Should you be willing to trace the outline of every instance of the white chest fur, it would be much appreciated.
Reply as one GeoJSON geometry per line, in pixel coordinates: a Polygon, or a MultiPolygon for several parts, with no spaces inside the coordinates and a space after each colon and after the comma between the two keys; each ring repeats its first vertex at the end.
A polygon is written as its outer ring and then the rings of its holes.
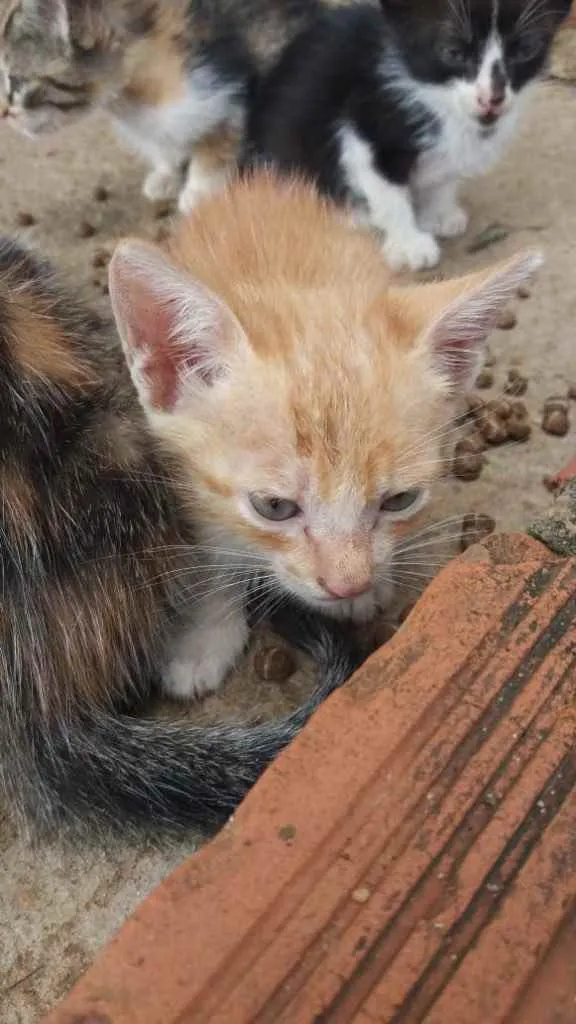
{"type": "Polygon", "coordinates": [[[487,170],[497,161],[513,136],[517,126],[521,97],[517,96],[511,98],[507,109],[497,123],[490,129],[484,129],[473,114],[471,89],[459,81],[449,86],[423,86],[418,88],[418,97],[436,116],[440,131],[422,151],[413,174],[413,186],[417,188],[434,188],[451,181],[474,176],[487,170]]]}

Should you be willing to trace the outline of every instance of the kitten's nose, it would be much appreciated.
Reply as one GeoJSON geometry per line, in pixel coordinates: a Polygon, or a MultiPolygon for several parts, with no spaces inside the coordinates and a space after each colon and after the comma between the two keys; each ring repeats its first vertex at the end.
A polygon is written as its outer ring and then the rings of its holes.
{"type": "Polygon", "coordinates": [[[349,582],[342,580],[333,580],[329,582],[320,576],[317,582],[330,596],[338,599],[353,598],[365,593],[371,588],[372,582],[370,578],[360,581],[349,582]]]}

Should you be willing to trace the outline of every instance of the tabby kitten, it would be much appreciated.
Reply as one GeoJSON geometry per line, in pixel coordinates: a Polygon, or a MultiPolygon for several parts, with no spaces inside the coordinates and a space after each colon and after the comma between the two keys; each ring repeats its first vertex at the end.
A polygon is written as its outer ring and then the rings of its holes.
{"type": "Polygon", "coordinates": [[[499,157],[515,131],[525,96],[544,68],[555,31],[570,8],[570,0],[381,0],[380,7],[362,2],[323,12],[286,50],[261,84],[249,121],[249,159],[271,162],[284,169],[303,172],[334,198],[354,201],[360,220],[385,233],[384,253],[391,268],[417,270],[437,264],[440,252],[437,240],[465,232],[468,217],[456,198],[460,181],[488,169],[499,157]]]}
{"type": "Polygon", "coordinates": [[[188,211],[203,193],[220,188],[236,163],[238,142],[242,132],[246,105],[255,76],[314,15],[316,0],[65,0],[6,0],[0,18],[0,85],[4,79],[4,99],[0,98],[0,116],[30,137],[52,131],[97,108],[109,111],[122,133],[152,166],[144,185],[144,194],[152,200],[178,197],[181,210],[188,211]]]}
{"type": "Polygon", "coordinates": [[[246,602],[266,584],[273,602],[295,597],[298,605],[334,616],[365,618],[389,598],[395,548],[417,518],[442,464],[442,438],[458,395],[473,380],[485,340],[503,306],[539,263],[531,253],[462,280],[402,289],[390,288],[385,263],[369,235],[359,232],[311,187],[263,175],[248,179],[205,201],[180,226],[167,252],[138,240],[120,243],[110,265],[110,293],[133,386],[113,344],[105,345],[101,330],[56,291],[46,267],[7,243],[0,255],[0,429],[3,523],[0,544],[5,583],[0,598],[0,745],[3,786],[22,813],[45,825],[82,817],[119,826],[211,826],[223,820],[271,758],[295,734],[320,700],[349,674],[354,659],[337,627],[294,609],[284,627],[315,654],[323,670],[319,691],[290,719],[262,726],[203,729],[130,717],[126,709],[158,681],[168,695],[188,698],[216,689],[248,640],[246,602]]]}

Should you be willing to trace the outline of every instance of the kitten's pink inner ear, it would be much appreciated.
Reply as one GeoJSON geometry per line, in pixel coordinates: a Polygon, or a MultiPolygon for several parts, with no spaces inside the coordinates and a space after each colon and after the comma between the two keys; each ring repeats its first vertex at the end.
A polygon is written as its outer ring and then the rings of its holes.
{"type": "Polygon", "coordinates": [[[159,249],[137,242],[124,242],[118,246],[110,263],[109,276],[111,302],[132,378],[144,407],[169,412],[185,394],[198,384],[210,385],[226,372],[225,345],[233,330],[232,317],[222,303],[205,288],[175,268],[159,249]]]}
{"type": "Polygon", "coordinates": [[[432,350],[437,367],[455,388],[464,389],[471,387],[479,370],[488,337],[497,325],[500,315],[507,304],[515,298],[519,286],[531,278],[542,263],[540,253],[527,252],[492,270],[475,274],[461,280],[426,286],[430,290],[435,289],[435,299],[446,307],[424,333],[419,343],[432,350]]]}

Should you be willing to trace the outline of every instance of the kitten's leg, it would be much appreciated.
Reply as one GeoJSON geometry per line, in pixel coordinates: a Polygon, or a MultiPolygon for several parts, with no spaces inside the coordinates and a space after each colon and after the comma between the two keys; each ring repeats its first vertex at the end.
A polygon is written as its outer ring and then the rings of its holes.
{"type": "Polygon", "coordinates": [[[436,265],[441,253],[433,235],[420,230],[416,222],[409,187],[392,183],[376,170],[371,146],[348,127],[341,134],[340,160],[346,183],[352,192],[363,198],[368,206],[370,220],[373,226],[385,232],[386,238],[383,249],[388,265],[394,270],[406,269],[417,270],[436,265]]]}
{"type": "Polygon", "coordinates": [[[182,170],[180,164],[176,165],[167,162],[157,163],[147,176],[144,182],[142,190],[144,196],[151,201],[171,200],[177,198],[182,185],[182,170]]]}
{"type": "Polygon", "coordinates": [[[459,236],[465,232],[468,224],[468,216],[457,200],[457,181],[450,181],[434,188],[416,189],[416,203],[418,223],[422,229],[431,233],[440,238],[449,238],[459,236]]]}
{"type": "Polygon", "coordinates": [[[178,205],[180,212],[185,214],[191,211],[203,197],[223,189],[229,180],[237,162],[239,143],[239,133],[232,127],[224,126],[207,136],[198,143],[191,158],[185,182],[180,195],[178,205]]]}
{"type": "Polygon", "coordinates": [[[193,608],[194,622],[174,639],[169,651],[169,660],[162,674],[162,685],[165,692],[175,698],[199,698],[218,689],[228,672],[245,648],[249,633],[244,606],[243,591],[239,588],[238,594],[231,595],[231,590],[226,589],[224,596],[214,593],[203,599],[193,608]]]}

